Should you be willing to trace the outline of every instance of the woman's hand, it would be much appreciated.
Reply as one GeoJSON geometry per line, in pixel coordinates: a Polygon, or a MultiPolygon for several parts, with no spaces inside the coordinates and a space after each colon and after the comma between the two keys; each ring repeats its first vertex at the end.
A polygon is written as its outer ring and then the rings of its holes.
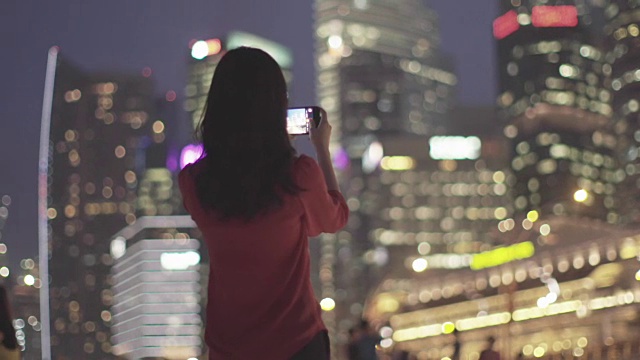
{"type": "Polygon", "coordinates": [[[328,150],[330,141],[331,133],[332,128],[327,119],[327,114],[324,109],[320,109],[321,118],[318,127],[311,126],[309,133],[310,139],[317,152],[324,151],[328,150]]]}

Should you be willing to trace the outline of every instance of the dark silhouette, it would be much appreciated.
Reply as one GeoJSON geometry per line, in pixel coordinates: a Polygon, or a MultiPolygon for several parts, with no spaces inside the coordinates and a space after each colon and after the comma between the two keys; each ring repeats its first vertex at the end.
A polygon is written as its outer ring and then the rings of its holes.
{"type": "Polygon", "coordinates": [[[376,346],[378,345],[381,340],[381,338],[366,320],[362,320],[359,327],[360,334],[359,338],[356,343],[358,345],[356,346],[359,360],[377,360],[378,358],[376,350],[376,346]]]}
{"type": "Polygon", "coordinates": [[[197,131],[204,145],[204,155],[195,163],[187,166],[179,173],[179,184],[185,207],[201,231],[209,254],[209,285],[205,337],[210,359],[313,360],[327,360],[330,354],[327,330],[322,321],[320,307],[314,296],[310,278],[309,238],[324,233],[335,233],[347,223],[349,210],[339,189],[332,165],[329,149],[331,129],[324,110],[318,127],[311,127],[309,136],[316,151],[317,161],[306,155],[296,156],[286,129],[287,96],[284,78],[276,61],[262,50],[242,47],[227,52],[220,61],[214,74],[204,116],[197,131]]]}
{"type": "Polygon", "coordinates": [[[393,360],[409,360],[410,358],[410,354],[409,352],[405,350],[401,350],[401,351],[394,353],[393,360]]]}
{"type": "Polygon", "coordinates": [[[358,327],[353,327],[349,329],[349,338],[347,346],[347,360],[359,360],[358,351],[358,341],[360,337],[360,331],[358,327]]]}
{"type": "Polygon", "coordinates": [[[461,343],[459,337],[459,331],[456,329],[454,329],[453,334],[455,337],[454,347],[454,351],[451,358],[453,360],[460,360],[461,353],[461,343]]]}
{"type": "Polygon", "coordinates": [[[15,330],[13,326],[13,317],[11,313],[11,309],[7,292],[4,286],[0,284],[0,359],[5,359],[9,360],[14,359],[19,359],[20,355],[20,350],[18,346],[15,330]]]}
{"type": "Polygon", "coordinates": [[[481,352],[479,360],[500,360],[500,354],[496,351],[493,348],[496,341],[496,339],[492,336],[490,336],[487,340],[488,344],[487,348],[481,352]]]}
{"type": "Polygon", "coordinates": [[[206,164],[196,178],[198,197],[203,207],[215,211],[222,219],[239,218],[250,220],[265,211],[281,205],[283,194],[296,195],[301,188],[294,182],[292,168],[295,152],[286,130],[287,92],[285,80],[277,63],[262,51],[257,49],[242,48],[230,51],[222,58],[216,69],[208,96],[204,116],[196,132],[205,148],[201,160],[206,164]]]}

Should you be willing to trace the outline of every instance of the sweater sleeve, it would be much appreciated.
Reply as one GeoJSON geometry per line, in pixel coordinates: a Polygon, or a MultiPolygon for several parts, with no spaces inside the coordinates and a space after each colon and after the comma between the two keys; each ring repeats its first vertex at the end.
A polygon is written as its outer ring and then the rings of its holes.
{"type": "Polygon", "coordinates": [[[309,236],[316,236],[322,233],[334,233],[341,229],[346,225],[349,214],[349,209],[343,196],[338,190],[328,190],[322,171],[316,161],[308,156],[303,155],[296,161],[296,174],[297,184],[304,190],[299,194],[305,213],[305,223],[309,236]]]}

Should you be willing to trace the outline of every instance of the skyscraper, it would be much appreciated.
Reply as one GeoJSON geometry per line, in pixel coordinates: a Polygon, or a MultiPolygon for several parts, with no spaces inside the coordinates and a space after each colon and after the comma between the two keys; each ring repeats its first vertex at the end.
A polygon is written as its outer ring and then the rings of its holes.
{"type": "Polygon", "coordinates": [[[114,355],[129,359],[152,358],[180,359],[195,358],[204,352],[204,310],[206,302],[206,285],[208,277],[208,255],[198,240],[200,233],[189,216],[143,216],[133,225],[129,225],[114,235],[110,243],[111,256],[114,260],[113,273],[113,304],[105,315],[111,318],[113,351],[114,355]]]}
{"type": "Polygon", "coordinates": [[[505,135],[513,140],[513,152],[512,167],[517,180],[514,190],[515,206],[520,215],[532,210],[540,211],[542,215],[578,216],[615,223],[620,220],[615,199],[616,184],[624,177],[618,170],[615,151],[617,140],[612,134],[611,117],[613,113],[610,103],[612,93],[605,85],[612,68],[605,63],[606,52],[602,48],[603,40],[604,10],[599,2],[583,2],[502,0],[500,4],[502,13],[494,22],[494,35],[498,41],[498,54],[500,81],[500,93],[498,99],[505,125],[505,135]]]}
{"type": "Polygon", "coordinates": [[[402,270],[413,274],[393,274],[376,289],[366,307],[367,314],[384,322],[382,347],[404,350],[424,359],[452,357],[456,341],[462,357],[477,358],[485,344],[481,339],[498,335],[497,350],[506,358],[524,357],[551,358],[568,356],[603,359],[626,358],[638,353],[637,320],[621,315],[638,304],[638,229],[623,230],[617,225],[635,217],[631,207],[638,190],[622,183],[635,173],[633,95],[635,79],[635,66],[628,59],[637,29],[632,9],[634,5],[625,1],[542,1],[500,0],[502,14],[494,21],[493,32],[498,42],[500,83],[499,105],[505,136],[511,140],[510,167],[514,175],[508,185],[512,186],[514,216],[500,221],[496,226],[503,244],[463,256],[420,256],[402,270]],[[610,37],[608,50],[602,30],[606,20],[609,25],[603,29],[610,37]],[[601,275],[610,271],[616,274],[606,282],[601,275]],[[616,62],[624,70],[614,71],[616,62]],[[620,160],[628,162],[621,170],[620,160]],[[626,187],[624,194],[617,191],[626,187]]]}
{"type": "Polygon", "coordinates": [[[332,151],[343,191],[351,210],[350,222],[344,230],[335,235],[324,235],[321,240],[322,252],[319,263],[321,297],[335,299],[336,309],[325,314],[325,321],[333,341],[345,341],[346,331],[360,317],[366,295],[378,282],[388,255],[384,247],[376,249],[380,244],[375,232],[381,216],[381,210],[390,207],[381,178],[381,161],[394,161],[405,170],[415,170],[406,166],[428,154],[427,136],[443,133],[447,113],[452,106],[454,89],[457,80],[447,60],[439,51],[440,40],[437,15],[419,0],[387,1],[337,1],[315,0],[315,33],[316,44],[317,92],[319,103],[327,112],[333,126],[332,151]],[[388,153],[402,158],[384,160],[388,153]],[[366,261],[367,252],[377,261],[366,261]],[[404,142],[415,146],[395,146],[404,142]]]}
{"type": "Polygon", "coordinates": [[[622,223],[637,224],[640,220],[640,164],[639,157],[640,135],[640,125],[637,120],[640,109],[640,89],[638,85],[640,81],[640,25],[636,13],[640,9],[640,5],[636,2],[611,0],[607,1],[606,14],[608,22],[604,29],[607,37],[606,48],[608,52],[607,61],[612,92],[612,105],[616,121],[615,132],[618,136],[619,144],[620,162],[626,176],[623,182],[619,187],[622,223]]]}
{"type": "Polygon", "coordinates": [[[84,72],[60,56],[58,48],[54,47],[49,52],[41,135],[39,173],[39,207],[40,271],[43,278],[50,277],[51,281],[41,287],[41,307],[43,326],[43,359],[106,359],[112,357],[109,339],[109,319],[104,316],[112,301],[110,269],[113,260],[109,254],[109,238],[125,225],[135,223],[136,188],[140,171],[138,155],[139,141],[148,130],[152,119],[152,83],[148,71],[140,75],[118,74],[92,74],[84,72]]]}
{"type": "Polygon", "coordinates": [[[267,39],[246,32],[232,31],[224,38],[216,38],[205,40],[194,40],[189,44],[190,54],[187,85],[185,91],[186,97],[184,108],[188,113],[194,130],[202,118],[208,93],[216,66],[226,51],[243,46],[259,48],[270,54],[281,67],[290,92],[291,91],[293,58],[291,51],[284,46],[267,39]]]}

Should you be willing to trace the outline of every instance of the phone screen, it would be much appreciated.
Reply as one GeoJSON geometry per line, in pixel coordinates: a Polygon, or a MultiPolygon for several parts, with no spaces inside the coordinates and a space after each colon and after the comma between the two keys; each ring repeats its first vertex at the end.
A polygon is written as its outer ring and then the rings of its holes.
{"type": "Polygon", "coordinates": [[[309,124],[314,122],[314,111],[313,107],[305,107],[303,108],[292,108],[288,109],[287,118],[287,132],[291,135],[301,135],[309,133],[309,124]]]}

